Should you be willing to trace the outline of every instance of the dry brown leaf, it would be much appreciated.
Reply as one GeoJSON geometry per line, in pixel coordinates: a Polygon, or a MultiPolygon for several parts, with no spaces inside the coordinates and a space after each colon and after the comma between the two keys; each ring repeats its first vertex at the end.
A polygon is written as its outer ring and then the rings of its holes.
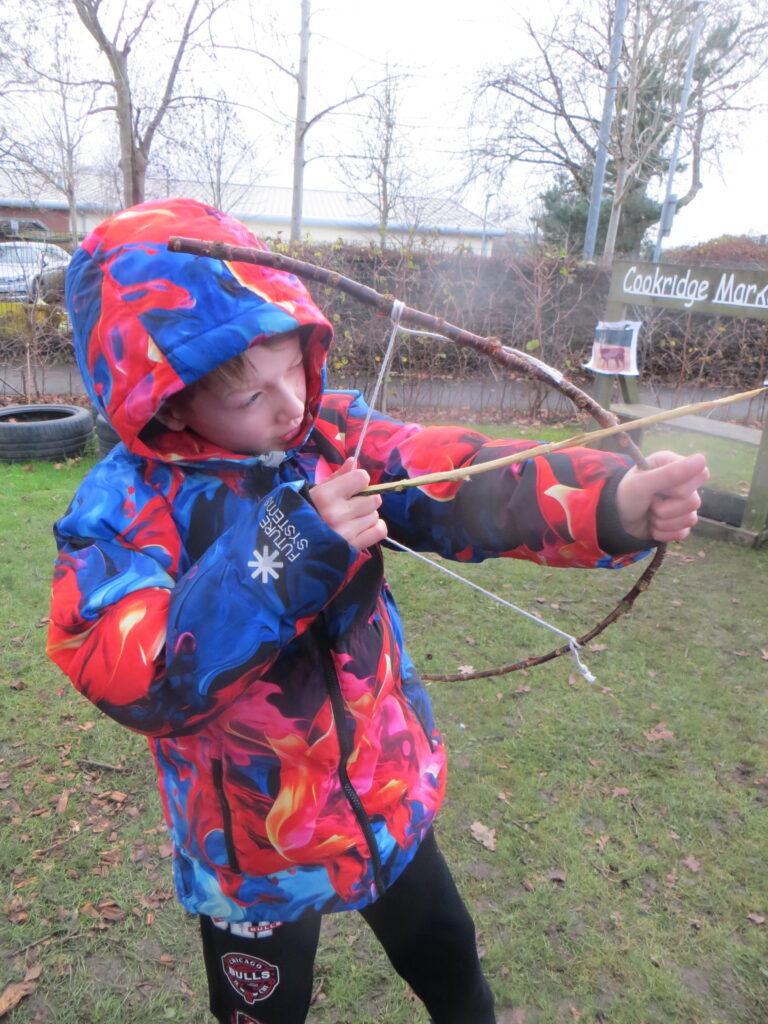
{"type": "Polygon", "coordinates": [[[126,917],[125,911],[120,908],[116,902],[110,899],[103,899],[96,905],[96,909],[100,915],[105,921],[114,922],[122,920],[126,917]]]}
{"type": "Polygon", "coordinates": [[[610,835],[601,835],[597,841],[597,845],[599,852],[603,852],[610,839],[610,835]]]}
{"type": "Polygon", "coordinates": [[[57,801],[55,814],[60,815],[66,811],[70,794],[70,791],[65,789],[57,801]]]}
{"type": "Polygon", "coordinates": [[[757,925],[763,925],[766,921],[765,916],[752,912],[747,915],[748,920],[757,925]]]}
{"type": "Polygon", "coordinates": [[[659,722],[653,729],[643,732],[643,735],[651,742],[668,741],[674,739],[674,732],[669,729],[664,722],[659,722]]]}
{"type": "Polygon", "coordinates": [[[487,849],[494,852],[496,848],[496,830],[488,827],[479,822],[474,822],[470,827],[470,831],[473,838],[487,849]]]}
{"type": "Polygon", "coordinates": [[[691,855],[682,860],[682,864],[688,868],[691,872],[695,873],[699,873],[701,870],[701,865],[694,856],[691,855]]]}
{"type": "Polygon", "coordinates": [[[33,993],[37,987],[36,982],[42,972],[42,968],[39,964],[26,971],[23,981],[10,983],[0,995],[0,1018],[6,1014],[20,1003],[22,999],[33,993]]]}
{"type": "Polygon", "coordinates": [[[558,869],[548,871],[547,878],[551,881],[558,884],[565,884],[566,880],[566,873],[558,869]]]}

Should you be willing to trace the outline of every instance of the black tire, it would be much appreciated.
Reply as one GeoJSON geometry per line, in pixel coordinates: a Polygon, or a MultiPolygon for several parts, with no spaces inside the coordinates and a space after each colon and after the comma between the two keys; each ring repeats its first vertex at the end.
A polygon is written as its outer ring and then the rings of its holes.
{"type": "Polygon", "coordinates": [[[99,413],[95,413],[95,428],[98,444],[99,454],[102,459],[112,450],[116,444],[120,442],[120,437],[104,416],[99,413]]]}
{"type": "Polygon", "coordinates": [[[88,409],[76,406],[52,404],[9,406],[0,408],[0,461],[10,463],[43,460],[55,461],[82,455],[93,436],[93,417],[88,409]]]}

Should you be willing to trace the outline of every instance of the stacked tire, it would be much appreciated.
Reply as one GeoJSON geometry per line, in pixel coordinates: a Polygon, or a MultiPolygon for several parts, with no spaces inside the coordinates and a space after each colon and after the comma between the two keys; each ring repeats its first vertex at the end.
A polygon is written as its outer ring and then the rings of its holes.
{"type": "Polygon", "coordinates": [[[13,463],[34,460],[59,461],[80,456],[85,452],[94,434],[94,419],[89,409],[78,406],[53,404],[5,406],[0,408],[0,462],[13,463]]]}
{"type": "Polygon", "coordinates": [[[101,458],[105,457],[120,440],[120,437],[104,416],[94,410],[95,420],[95,429],[98,445],[99,454],[101,458]]]}

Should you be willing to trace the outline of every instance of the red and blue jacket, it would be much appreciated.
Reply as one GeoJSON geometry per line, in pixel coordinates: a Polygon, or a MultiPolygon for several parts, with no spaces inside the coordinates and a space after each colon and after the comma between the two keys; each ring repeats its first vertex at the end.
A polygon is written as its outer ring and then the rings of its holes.
{"type": "MultiPolygon", "coordinates": [[[[446,787],[445,752],[424,688],[404,646],[403,627],[384,574],[380,547],[358,553],[318,516],[307,489],[328,476],[355,451],[367,409],[359,393],[324,391],[324,365],[333,330],[296,277],[269,269],[173,253],[166,242],[177,234],[252,246],[260,244],[240,223],[196,201],[169,200],[131,208],[107,220],[82,243],[67,274],[67,297],[79,365],[91,398],[123,439],[85,478],[56,529],[57,549],[48,652],[84,695],[115,721],[147,735],[155,758],[165,815],[173,839],[176,888],[187,910],[230,920],[296,920],[307,908],[327,912],[363,908],[405,869],[438,811],[446,787]],[[250,456],[224,451],[189,431],[163,432],[154,416],[167,397],[262,339],[299,329],[308,377],[305,440],[289,452],[250,456]]],[[[480,474],[462,483],[438,484],[386,494],[381,512],[395,541],[464,562],[507,555],[554,566],[619,567],[639,554],[610,555],[604,536],[619,536],[611,498],[626,462],[612,453],[574,449],[480,474]]],[[[494,441],[465,428],[425,427],[374,414],[358,460],[376,483],[482,462],[531,445],[528,441],[494,441]]]]}

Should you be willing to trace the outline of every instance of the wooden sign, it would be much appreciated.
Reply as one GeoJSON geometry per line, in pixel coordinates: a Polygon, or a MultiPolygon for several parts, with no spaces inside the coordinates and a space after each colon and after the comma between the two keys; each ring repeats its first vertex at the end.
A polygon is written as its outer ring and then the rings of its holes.
{"type": "Polygon", "coordinates": [[[768,270],[747,270],[738,268],[686,266],[670,264],[657,264],[639,261],[614,262],[609,295],[609,301],[627,305],[651,306],[718,316],[732,316],[768,320],[768,270]]]}

